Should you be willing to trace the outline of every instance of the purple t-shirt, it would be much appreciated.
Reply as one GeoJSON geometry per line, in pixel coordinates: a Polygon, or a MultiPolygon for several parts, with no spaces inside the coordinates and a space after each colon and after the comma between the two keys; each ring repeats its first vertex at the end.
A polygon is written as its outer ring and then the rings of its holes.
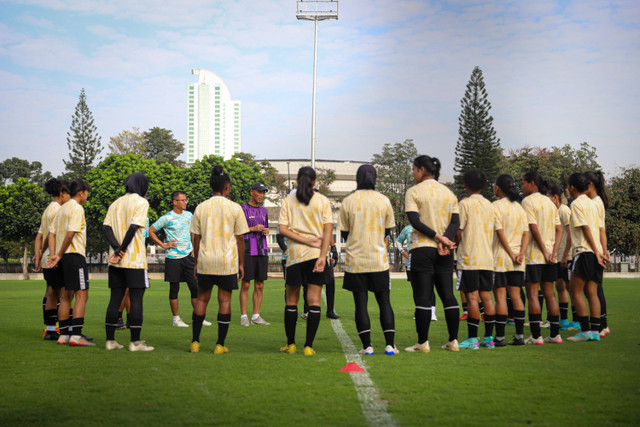
{"type": "MultiPolygon", "coordinates": [[[[245,243],[245,253],[252,256],[266,256],[268,252],[268,248],[266,236],[261,232],[255,231],[257,232],[249,232],[244,235],[245,243]]],[[[268,214],[266,208],[262,206],[254,207],[245,202],[242,206],[249,228],[253,227],[261,223],[265,228],[268,228],[268,214]]]]}

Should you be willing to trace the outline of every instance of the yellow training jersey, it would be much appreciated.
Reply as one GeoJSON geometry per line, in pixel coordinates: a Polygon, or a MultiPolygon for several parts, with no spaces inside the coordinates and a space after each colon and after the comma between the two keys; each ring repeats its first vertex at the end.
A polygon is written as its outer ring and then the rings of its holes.
{"type": "MultiPolygon", "coordinates": [[[[570,222],[571,214],[571,210],[566,204],[561,204],[558,210],[559,220],[562,227],[562,238],[561,243],[559,247],[557,257],[559,263],[563,256],[565,249],[567,245],[567,231],[565,227],[569,226],[570,222]]],[[[569,252],[569,259],[571,258],[571,254],[569,252]]]]}
{"type": "MultiPolygon", "coordinates": [[[[61,207],[59,203],[52,201],[47,207],[43,213],[41,220],[41,224],[38,233],[42,235],[43,239],[43,244],[49,233],[54,220],[61,207]]],[[[49,250],[48,245],[43,246],[43,255],[41,261],[41,265],[45,265],[48,261],[49,254],[49,250]]]]}
{"type": "MultiPolygon", "coordinates": [[[[131,225],[139,226],[135,233],[133,238],[126,250],[124,257],[117,264],[112,264],[114,267],[136,269],[147,269],[147,258],[144,233],[146,227],[149,204],[147,200],[136,193],[128,193],[114,201],[109,208],[103,224],[111,227],[118,242],[122,243],[126,233],[129,229],[131,225]]],[[[110,247],[110,256],[114,251],[110,247]]]]}
{"type": "Polygon", "coordinates": [[[599,195],[592,199],[596,206],[596,207],[600,223],[599,227],[602,228],[606,228],[605,221],[605,207],[603,202],[599,195]]]}
{"type": "Polygon", "coordinates": [[[50,232],[55,233],[55,247],[56,253],[59,253],[66,235],[70,231],[75,232],[74,236],[68,248],[66,249],[65,254],[70,253],[76,253],[85,257],[86,239],[86,225],[84,212],[84,208],[75,199],[71,199],[61,206],[52,224],[50,224],[50,232]]]}
{"type": "Polygon", "coordinates": [[[492,248],[494,229],[494,209],[492,204],[486,198],[479,194],[474,194],[460,202],[459,206],[460,212],[460,230],[462,230],[462,238],[457,250],[457,261],[458,269],[463,270],[493,270],[494,266],[493,248],[492,248]]]}
{"type": "MultiPolygon", "coordinates": [[[[536,192],[524,198],[522,202],[522,206],[526,212],[528,224],[536,224],[542,241],[547,252],[552,252],[555,241],[555,226],[560,224],[557,208],[548,197],[536,192]]],[[[532,234],[525,256],[526,265],[547,264],[543,254],[532,234]]]]}
{"type": "Polygon", "coordinates": [[[344,199],[339,212],[339,227],[341,231],[348,231],[349,235],[346,244],[346,260],[345,271],[352,273],[363,273],[384,271],[389,269],[387,249],[384,243],[385,229],[395,227],[394,213],[389,198],[374,190],[359,190],[344,199]]]}
{"type": "Polygon", "coordinates": [[[222,196],[214,196],[197,206],[192,218],[190,232],[201,236],[197,264],[197,273],[209,275],[228,275],[237,274],[239,261],[236,236],[241,236],[250,231],[245,216],[240,205],[222,196]]]}
{"type": "MultiPolygon", "coordinates": [[[[295,194],[290,195],[284,199],[280,212],[279,221],[279,225],[285,225],[293,232],[305,238],[318,237],[322,238],[324,229],[324,224],[333,224],[331,206],[329,200],[321,194],[316,192],[310,200],[309,205],[305,205],[298,200],[295,194]]],[[[291,266],[298,263],[318,258],[322,250],[314,248],[288,238],[288,249],[287,266],[291,266]]]]}
{"type": "MultiPolygon", "coordinates": [[[[428,179],[410,188],[407,192],[405,198],[405,212],[418,212],[421,222],[433,230],[438,234],[443,235],[449,225],[452,215],[458,213],[458,203],[454,194],[444,185],[433,179],[428,179]]],[[[421,247],[430,247],[437,248],[437,243],[434,239],[430,238],[414,229],[411,235],[411,239],[410,250],[421,247]]]]}
{"type": "MultiPolygon", "coordinates": [[[[514,254],[520,253],[521,249],[522,236],[528,229],[528,225],[525,211],[519,203],[510,201],[507,197],[501,199],[493,202],[494,212],[494,229],[503,231],[510,248],[514,254]]],[[[502,246],[496,232],[493,241],[494,271],[498,272],[519,271],[525,271],[525,266],[524,261],[521,265],[514,264],[508,253],[502,246]]]]}
{"type": "Polygon", "coordinates": [[[590,230],[598,252],[602,252],[602,248],[599,236],[600,223],[597,205],[594,201],[584,194],[574,200],[571,204],[571,211],[570,230],[572,243],[571,250],[571,256],[573,257],[583,252],[595,252],[589,244],[585,236],[582,226],[588,226],[590,230]]]}

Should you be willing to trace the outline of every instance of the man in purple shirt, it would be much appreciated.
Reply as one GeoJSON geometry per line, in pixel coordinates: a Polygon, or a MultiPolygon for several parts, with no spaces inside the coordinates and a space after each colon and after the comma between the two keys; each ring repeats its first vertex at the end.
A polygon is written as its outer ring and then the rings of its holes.
{"type": "Polygon", "coordinates": [[[260,309],[263,297],[264,282],[267,278],[268,256],[268,249],[266,236],[269,234],[267,209],[261,205],[268,189],[263,183],[255,183],[250,187],[251,201],[242,205],[243,209],[250,231],[244,235],[245,243],[244,272],[240,293],[241,326],[250,326],[250,324],[263,325],[271,325],[260,316],[260,309]],[[247,315],[248,297],[251,280],[254,280],[253,305],[253,314],[250,322],[247,315]]]}

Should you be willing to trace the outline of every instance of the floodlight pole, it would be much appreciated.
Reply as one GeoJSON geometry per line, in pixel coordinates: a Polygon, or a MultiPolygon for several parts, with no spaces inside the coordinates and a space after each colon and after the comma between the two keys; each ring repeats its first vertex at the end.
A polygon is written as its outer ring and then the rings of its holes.
{"type": "Polygon", "coordinates": [[[317,81],[317,51],[318,29],[318,19],[315,19],[314,53],[313,81],[312,108],[312,118],[311,141],[311,168],[315,168],[315,148],[316,126],[316,103],[317,81]]]}

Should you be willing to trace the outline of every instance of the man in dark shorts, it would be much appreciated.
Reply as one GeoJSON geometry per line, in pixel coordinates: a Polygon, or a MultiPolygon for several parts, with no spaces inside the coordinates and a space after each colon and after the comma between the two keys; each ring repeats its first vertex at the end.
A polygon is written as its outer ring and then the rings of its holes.
{"type": "Polygon", "coordinates": [[[264,282],[267,278],[268,256],[268,247],[266,237],[269,233],[268,214],[266,208],[261,205],[268,189],[264,184],[257,182],[252,185],[250,190],[251,198],[249,202],[241,205],[250,231],[244,235],[245,254],[244,259],[244,274],[240,292],[241,326],[250,326],[250,324],[263,325],[271,325],[260,316],[260,309],[263,297],[264,282]],[[251,281],[254,280],[254,290],[252,298],[253,304],[253,314],[250,322],[247,314],[248,298],[251,281]]]}

